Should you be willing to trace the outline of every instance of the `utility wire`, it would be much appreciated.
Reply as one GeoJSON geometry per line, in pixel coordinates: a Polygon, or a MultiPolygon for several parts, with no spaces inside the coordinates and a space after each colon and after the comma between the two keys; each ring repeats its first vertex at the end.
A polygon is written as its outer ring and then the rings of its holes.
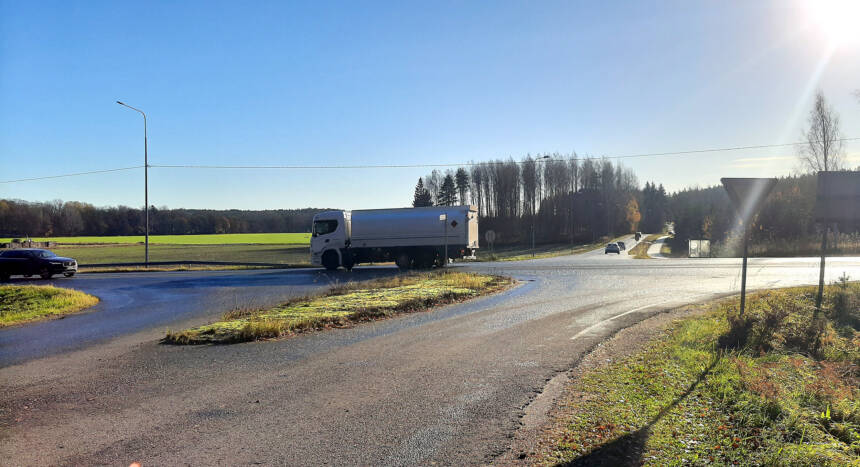
{"type": "Polygon", "coordinates": [[[91,171],[56,175],[20,179],[0,181],[0,183],[9,183],[31,181],[69,177],[114,172],[145,168],[141,165],[139,166],[135,166],[91,171]]]}
{"type": "MultiPolygon", "coordinates": [[[[288,170],[315,169],[337,170],[342,169],[386,169],[409,168],[459,167],[466,166],[504,164],[509,162],[501,161],[480,162],[417,164],[350,165],[201,165],[185,164],[181,165],[149,164],[149,168],[184,169],[284,169],[288,170]]],[[[581,160],[622,159],[651,157],[692,155],[706,153],[785,147],[803,145],[809,142],[790,143],[714,148],[669,152],[632,154],[615,156],[587,157],[577,158],[581,160]]],[[[0,181],[1,184],[49,179],[128,170],[143,168],[144,166],[129,167],[67,174],[0,181]]],[[[836,140],[842,142],[859,141],[860,137],[844,138],[836,140]]],[[[568,160],[568,158],[562,159],[539,158],[534,160],[555,161],[568,160]]],[[[524,161],[514,161],[520,164],[524,161]]]]}
{"type": "MultiPolygon", "coordinates": [[[[486,161],[481,162],[419,164],[377,165],[285,165],[263,166],[221,165],[150,165],[150,167],[157,168],[208,169],[365,169],[388,168],[422,168],[471,166],[489,164],[506,164],[506,161],[486,161]]],[[[576,158],[580,160],[621,159],[681,155],[690,155],[704,153],[783,147],[807,144],[807,142],[731,147],[656,153],[648,153],[613,156],[602,156],[598,157],[590,156],[576,158]]],[[[547,157],[532,160],[566,161],[571,158],[555,159],[547,157]]],[[[834,141],[858,141],[860,137],[855,138],[843,138],[834,141]]],[[[525,161],[514,161],[521,164],[525,161]]]]}

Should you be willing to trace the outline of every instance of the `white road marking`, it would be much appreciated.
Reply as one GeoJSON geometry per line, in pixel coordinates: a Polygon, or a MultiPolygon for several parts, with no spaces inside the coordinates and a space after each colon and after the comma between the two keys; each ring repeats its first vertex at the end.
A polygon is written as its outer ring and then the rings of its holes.
{"type": "MultiPolygon", "coordinates": [[[[670,301],[673,299],[667,299],[662,301],[639,307],[622,313],[611,317],[599,322],[592,325],[581,331],[572,337],[571,336],[571,340],[574,340],[581,336],[598,327],[610,321],[641,310],[657,306],[670,301]]],[[[698,294],[701,295],[707,295],[705,294],[698,294]]]]}

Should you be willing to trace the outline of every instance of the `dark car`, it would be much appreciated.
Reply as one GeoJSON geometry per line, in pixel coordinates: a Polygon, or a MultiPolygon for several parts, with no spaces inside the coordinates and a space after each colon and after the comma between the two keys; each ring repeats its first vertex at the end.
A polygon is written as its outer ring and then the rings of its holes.
{"type": "Polygon", "coordinates": [[[605,250],[605,254],[612,253],[620,254],[620,249],[617,243],[610,243],[606,245],[605,250]]]}
{"type": "Polygon", "coordinates": [[[12,249],[0,252],[0,280],[9,280],[10,276],[17,275],[28,277],[38,275],[45,279],[49,279],[56,274],[62,274],[66,277],[71,277],[77,272],[78,268],[76,260],[58,256],[49,250],[41,249],[12,249]]]}
{"type": "Polygon", "coordinates": [[[622,241],[618,241],[617,244],[620,250],[624,251],[625,249],[626,251],[626,246],[624,242],[622,241]]]}

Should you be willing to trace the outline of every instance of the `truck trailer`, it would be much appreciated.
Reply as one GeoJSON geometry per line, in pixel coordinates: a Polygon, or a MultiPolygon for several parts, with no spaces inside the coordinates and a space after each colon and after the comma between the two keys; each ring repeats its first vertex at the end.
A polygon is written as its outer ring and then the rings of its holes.
{"type": "Polygon", "coordinates": [[[478,215],[476,206],[437,206],[429,207],[340,211],[327,211],[314,216],[311,243],[311,264],[332,270],[343,267],[349,271],[355,264],[394,261],[400,269],[429,268],[446,264],[446,258],[474,258],[475,251],[478,247],[478,215]]]}

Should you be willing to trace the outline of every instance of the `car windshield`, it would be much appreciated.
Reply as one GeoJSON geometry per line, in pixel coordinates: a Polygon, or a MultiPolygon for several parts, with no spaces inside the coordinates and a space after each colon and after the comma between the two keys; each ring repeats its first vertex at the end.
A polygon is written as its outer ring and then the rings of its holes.
{"type": "Polygon", "coordinates": [[[43,258],[49,258],[56,257],[56,254],[48,250],[43,250],[36,252],[35,256],[43,258]]]}

